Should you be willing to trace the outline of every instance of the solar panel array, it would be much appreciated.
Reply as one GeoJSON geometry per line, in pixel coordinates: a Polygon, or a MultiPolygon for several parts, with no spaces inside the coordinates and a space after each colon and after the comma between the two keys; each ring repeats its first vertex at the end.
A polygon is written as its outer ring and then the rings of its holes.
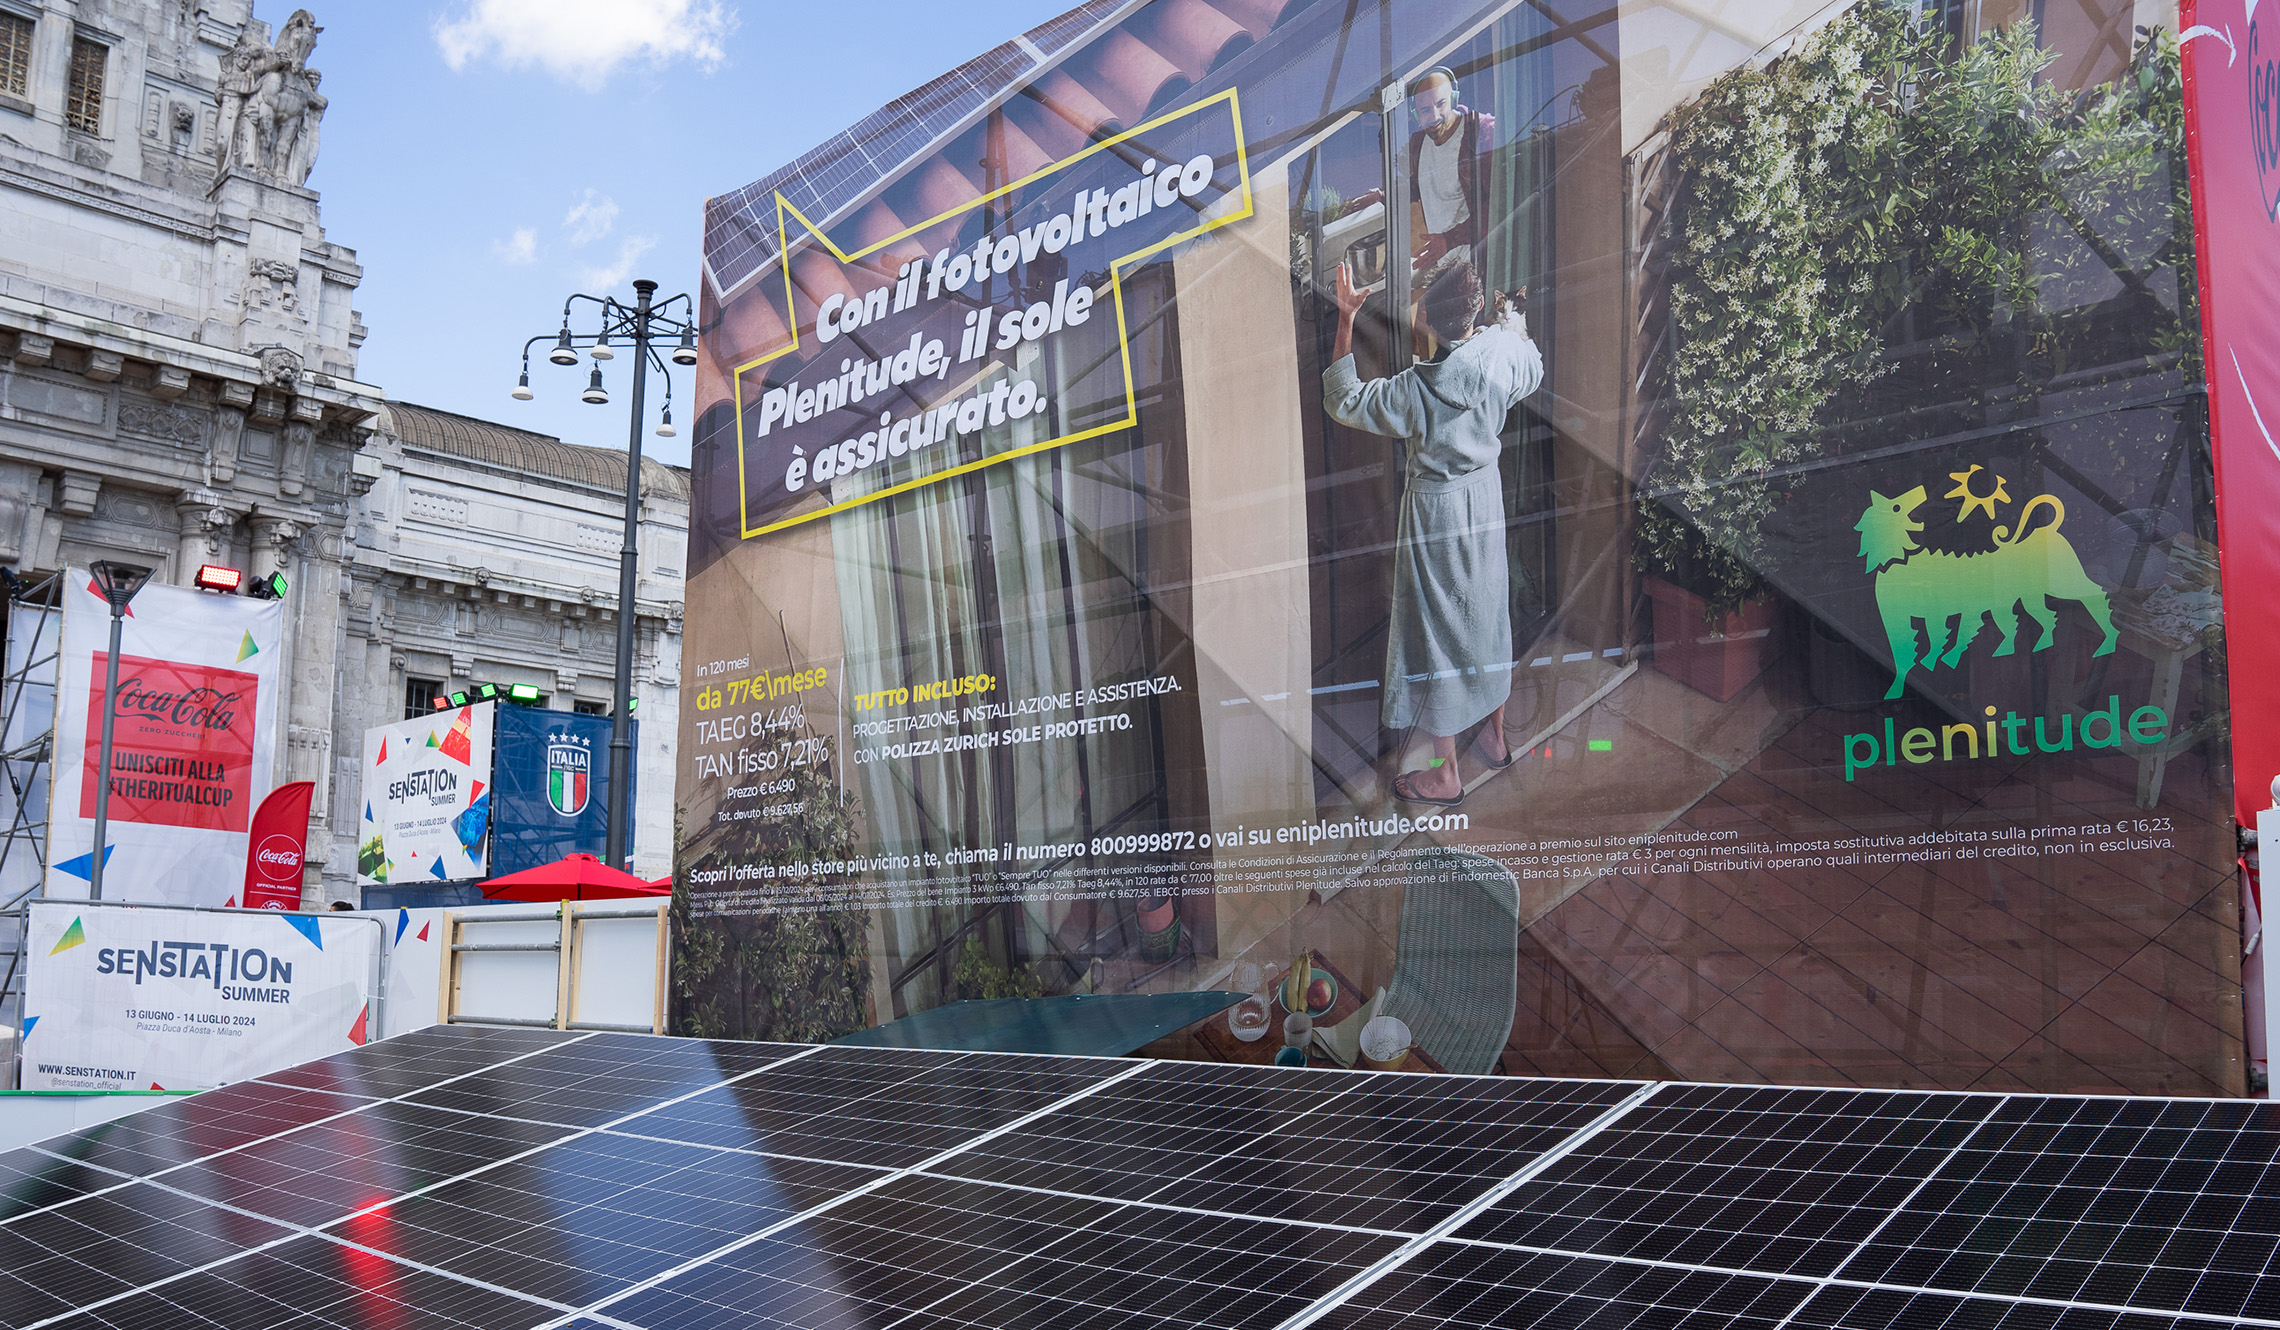
{"type": "Polygon", "coordinates": [[[1945,1094],[1407,1075],[437,1027],[0,1155],[0,1327],[140,1330],[189,1327],[557,1327],[670,1330],[746,1327],[1473,1327],[2185,1330],[2280,1323],[2280,1120],[2264,1102],[1945,1094]]]}

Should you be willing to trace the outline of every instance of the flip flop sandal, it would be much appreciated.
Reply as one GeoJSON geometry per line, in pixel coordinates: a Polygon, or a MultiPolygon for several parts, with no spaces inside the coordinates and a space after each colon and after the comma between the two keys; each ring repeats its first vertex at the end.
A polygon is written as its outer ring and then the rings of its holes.
{"type": "Polygon", "coordinates": [[[1492,771],[1502,771],[1511,767],[1516,759],[1516,751],[1512,749],[1508,737],[1506,743],[1507,752],[1504,759],[1500,762],[1491,762],[1483,759],[1485,768],[1492,771]]]}
{"type": "Polygon", "coordinates": [[[1462,793],[1454,797],[1440,798],[1425,796],[1416,792],[1412,773],[1404,772],[1396,776],[1391,788],[1396,799],[1411,803],[1447,807],[1457,807],[1462,801],[1462,793]]]}

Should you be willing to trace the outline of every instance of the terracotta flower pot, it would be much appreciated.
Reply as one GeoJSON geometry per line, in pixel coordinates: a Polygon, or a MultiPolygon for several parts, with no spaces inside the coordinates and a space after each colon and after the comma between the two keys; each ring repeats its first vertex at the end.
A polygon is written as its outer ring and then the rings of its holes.
{"type": "Polygon", "coordinates": [[[1774,657],[1778,607],[1770,597],[1762,597],[1716,616],[1705,618],[1706,600],[1657,577],[1647,577],[1644,582],[1653,608],[1653,663],[1657,669],[1718,701],[1729,700],[1762,673],[1774,657]]]}

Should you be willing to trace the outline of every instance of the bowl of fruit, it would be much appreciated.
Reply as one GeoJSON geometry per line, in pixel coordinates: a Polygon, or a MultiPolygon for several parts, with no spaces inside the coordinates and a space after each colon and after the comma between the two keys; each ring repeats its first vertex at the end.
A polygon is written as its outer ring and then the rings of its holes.
{"type": "Polygon", "coordinates": [[[1285,1011],[1294,1012],[1303,1010],[1309,1017],[1320,1017],[1328,1013],[1338,1000],[1338,983],[1326,970],[1312,966],[1309,959],[1302,956],[1278,986],[1277,995],[1279,1003],[1285,1011]]]}

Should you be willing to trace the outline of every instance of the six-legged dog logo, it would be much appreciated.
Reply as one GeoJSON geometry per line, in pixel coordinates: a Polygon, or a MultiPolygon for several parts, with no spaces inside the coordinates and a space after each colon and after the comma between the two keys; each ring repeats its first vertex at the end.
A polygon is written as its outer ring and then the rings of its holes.
{"type": "MultiPolygon", "coordinates": [[[[2085,573],[2078,555],[2060,530],[2066,516],[2062,501],[2046,493],[2025,501],[2013,526],[1994,526],[1992,547],[1979,553],[1957,554],[1923,549],[1915,536],[1925,525],[1913,516],[1928,496],[1921,484],[1893,498],[1875,492],[1856,525],[1866,570],[1874,576],[1876,598],[1894,657],[1894,677],[1885,697],[1899,698],[1911,670],[1957,666],[1991,615],[2001,638],[1995,656],[2013,654],[2022,611],[2039,625],[2038,652],[2053,645],[2059,617],[2054,600],[2077,601],[2103,629],[2104,638],[2094,655],[2108,655],[2118,644],[2105,590],[2085,573]],[[1922,623],[1928,649],[1919,657],[1917,623],[1922,623]],[[2034,525],[2036,514],[2048,508],[2048,524],[2034,525]]],[[[1946,496],[1963,500],[1959,523],[1977,508],[1994,522],[1997,504],[2009,502],[2003,478],[1985,495],[1973,491],[1977,465],[1949,477],[1958,483],[1946,496]]]]}

